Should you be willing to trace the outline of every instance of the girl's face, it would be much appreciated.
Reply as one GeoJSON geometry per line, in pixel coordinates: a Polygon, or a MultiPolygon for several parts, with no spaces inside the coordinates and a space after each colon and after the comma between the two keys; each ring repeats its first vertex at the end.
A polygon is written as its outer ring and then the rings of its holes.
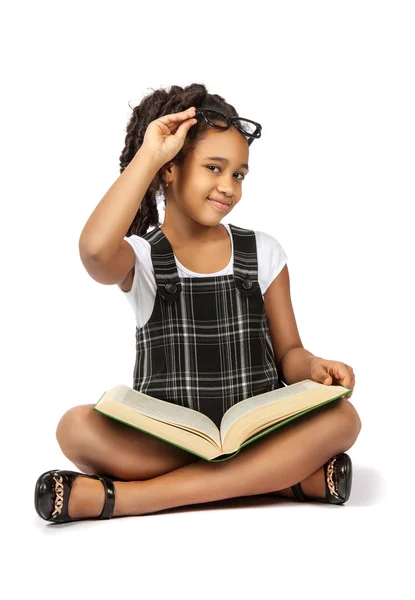
{"type": "Polygon", "coordinates": [[[224,132],[210,128],[207,132],[206,137],[198,143],[193,151],[188,154],[182,165],[173,165],[168,175],[169,185],[166,191],[166,219],[170,220],[186,216],[199,223],[206,226],[216,226],[224,216],[228,215],[242,197],[243,182],[248,170],[249,147],[246,138],[233,126],[224,132]],[[222,205],[223,211],[216,207],[208,198],[226,203],[222,205]],[[211,157],[221,157],[222,159],[211,157]]]}

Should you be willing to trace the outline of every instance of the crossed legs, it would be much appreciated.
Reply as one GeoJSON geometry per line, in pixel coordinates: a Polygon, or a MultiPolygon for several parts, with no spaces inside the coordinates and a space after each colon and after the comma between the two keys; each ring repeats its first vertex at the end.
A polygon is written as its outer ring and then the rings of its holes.
{"type": "MultiPolygon", "coordinates": [[[[339,399],[305,415],[270,433],[243,449],[232,459],[217,463],[210,463],[165,442],[93,411],[92,404],[73,407],[62,416],[56,431],[56,437],[63,453],[83,472],[88,474],[105,473],[124,480],[115,482],[115,498],[114,517],[152,513],[179,506],[216,501],[236,497],[276,492],[287,496],[292,495],[289,487],[300,481],[304,491],[309,494],[320,485],[321,497],[324,497],[324,484],[323,465],[332,455],[348,450],[354,443],[361,429],[360,417],[349,400],[339,399]]],[[[70,498],[69,513],[72,518],[100,515],[104,502],[104,490],[101,481],[80,477],[74,483],[70,498]]]]}

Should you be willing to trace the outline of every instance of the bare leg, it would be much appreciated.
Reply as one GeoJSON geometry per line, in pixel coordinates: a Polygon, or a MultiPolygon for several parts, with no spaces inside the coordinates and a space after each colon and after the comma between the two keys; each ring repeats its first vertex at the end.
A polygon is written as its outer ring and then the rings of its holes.
{"type": "Polygon", "coordinates": [[[128,481],[134,481],[153,478],[196,461],[198,457],[153,436],[105,416],[93,410],[94,404],[86,404],[73,407],[67,411],[59,421],[56,432],[56,438],[64,455],[83,472],[89,474],[100,473],[107,474],[128,481]]]}
{"type": "MultiPolygon", "coordinates": [[[[326,405],[269,434],[241,451],[236,457],[224,462],[212,463],[199,459],[192,463],[148,480],[115,482],[115,504],[113,516],[141,515],[179,506],[216,501],[233,497],[263,494],[279,490],[285,490],[297,482],[302,482],[319,471],[324,463],[335,454],[345,451],[353,445],[360,431],[361,423],[356,411],[349,401],[342,399],[337,403],[326,405]]],[[[69,514],[75,518],[97,515],[101,512],[104,500],[104,491],[101,482],[79,477],[75,482],[69,505],[69,514]]]]}

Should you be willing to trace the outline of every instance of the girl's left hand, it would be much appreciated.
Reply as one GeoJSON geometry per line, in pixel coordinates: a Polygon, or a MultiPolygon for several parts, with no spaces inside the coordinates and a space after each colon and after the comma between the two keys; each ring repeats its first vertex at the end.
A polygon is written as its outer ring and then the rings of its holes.
{"type": "MultiPolygon", "coordinates": [[[[313,357],[311,360],[311,377],[314,381],[328,385],[340,385],[349,389],[353,390],[355,383],[355,375],[352,367],[342,362],[326,360],[319,357],[313,357]]],[[[352,394],[351,393],[343,397],[350,398],[352,394]]]]}

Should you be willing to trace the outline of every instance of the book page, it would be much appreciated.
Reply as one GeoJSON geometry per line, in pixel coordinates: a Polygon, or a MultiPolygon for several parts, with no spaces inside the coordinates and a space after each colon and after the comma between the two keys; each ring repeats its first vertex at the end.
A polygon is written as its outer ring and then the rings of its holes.
{"type": "Polygon", "coordinates": [[[93,407],[94,410],[124,424],[142,431],[148,434],[196,455],[207,460],[215,458],[221,454],[221,448],[216,445],[213,440],[203,434],[196,433],[186,428],[173,425],[146,416],[127,405],[113,400],[108,400],[93,407]]]}
{"type": "Polygon", "coordinates": [[[242,417],[260,407],[275,403],[277,401],[282,401],[294,395],[320,387],[325,384],[320,384],[311,380],[306,380],[292,385],[276,389],[244,400],[239,402],[226,411],[221,421],[220,434],[221,440],[223,440],[231,426],[242,417]]]}
{"type": "Polygon", "coordinates": [[[105,393],[108,399],[116,400],[119,403],[129,406],[138,412],[144,415],[160,421],[198,431],[203,432],[213,440],[221,447],[219,432],[218,428],[212,420],[204,414],[189,408],[152,397],[124,385],[119,385],[105,393]]]}

